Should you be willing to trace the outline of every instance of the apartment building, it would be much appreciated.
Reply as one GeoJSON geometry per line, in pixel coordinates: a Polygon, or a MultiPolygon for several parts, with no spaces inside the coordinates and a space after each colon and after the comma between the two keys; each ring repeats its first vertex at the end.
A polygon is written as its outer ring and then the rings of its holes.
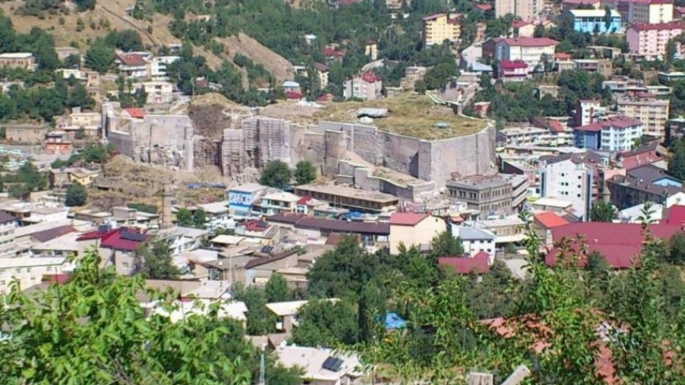
{"type": "Polygon", "coordinates": [[[0,258],[0,294],[7,294],[10,290],[13,281],[17,281],[21,290],[23,290],[42,282],[44,275],[59,275],[74,268],[71,263],[67,263],[67,258],[63,257],[19,257],[17,258],[0,258]]]}
{"type": "MultiPolygon", "coordinates": [[[[670,23],[648,24],[636,24],[631,26],[626,33],[626,37],[629,48],[629,53],[647,60],[663,59],[666,53],[666,47],[669,41],[681,35],[685,29],[685,23],[681,22],[668,22],[670,23]]],[[[678,47],[679,51],[682,48],[678,47]]]]}
{"type": "Polygon", "coordinates": [[[526,21],[532,21],[537,19],[539,15],[543,10],[544,5],[544,1],[540,0],[495,0],[495,13],[497,18],[510,14],[526,21]]]}
{"type": "Polygon", "coordinates": [[[149,64],[149,70],[150,76],[155,77],[167,77],[167,69],[170,64],[180,59],[180,56],[160,56],[152,58],[149,64]]]}
{"type": "Polygon", "coordinates": [[[37,67],[36,63],[35,58],[32,53],[4,53],[0,55],[0,67],[5,68],[18,69],[22,69],[30,71],[34,71],[37,67]]]}
{"type": "Polygon", "coordinates": [[[505,61],[500,61],[498,68],[498,78],[504,81],[522,81],[527,79],[528,73],[528,65],[523,61],[505,61]]]}
{"type": "Polygon", "coordinates": [[[602,9],[572,9],[563,13],[563,17],[567,18],[571,21],[573,28],[576,32],[587,33],[593,34],[598,33],[602,34],[607,33],[616,33],[621,31],[621,14],[615,10],[610,10],[610,21],[608,24],[606,18],[606,11],[602,9]]]}
{"type": "Polygon", "coordinates": [[[583,161],[581,157],[570,154],[565,154],[554,157],[541,157],[539,170],[540,194],[541,198],[557,198],[572,202],[573,214],[582,220],[588,220],[591,207],[593,192],[593,170],[587,165],[583,161]]]}
{"type": "Polygon", "coordinates": [[[670,104],[670,99],[642,98],[622,98],[617,101],[617,109],[619,114],[631,118],[639,120],[643,123],[643,134],[660,139],[665,138],[665,129],[669,118],[670,104]]]}
{"type": "Polygon", "coordinates": [[[129,77],[136,78],[143,78],[149,76],[148,67],[148,63],[142,55],[131,53],[117,53],[115,56],[115,63],[119,71],[120,72],[129,77]]]}
{"type": "Polygon", "coordinates": [[[616,175],[607,180],[611,198],[611,203],[620,209],[624,209],[630,207],[649,201],[660,204],[665,204],[668,197],[683,191],[683,186],[681,181],[666,174],[665,170],[653,165],[646,165],[641,167],[635,168],[627,171],[626,175],[616,175]]]}
{"type": "Polygon", "coordinates": [[[577,59],[573,61],[576,69],[585,71],[590,72],[597,72],[601,73],[604,77],[610,77],[613,72],[613,65],[612,60],[608,59],[577,59]]]}
{"type": "Polygon", "coordinates": [[[506,214],[510,214],[516,210],[526,200],[529,181],[527,177],[522,175],[496,175],[492,176],[476,175],[467,177],[454,180],[446,181],[447,195],[449,199],[462,202],[466,202],[469,209],[478,211],[484,216],[506,214]]]}
{"type": "Polygon", "coordinates": [[[329,81],[329,74],[330,70],[328,66],[322,63],[313,63],[313,67],[316,72],[319,83],[319,87],[322,89],[326,87],[328,85],[329,81]]]}
{"type": "Polygon", "coordinates": [[[423,42],[424,46],[438,45],[442,44],[446,40],[452,43],[458,42],[460,38],[461,28],[459,23],[459,19],[457,15],[449,15],[445,13],[428,16],[423,18],[423,42]]]}
{"type": "Polygon", "coordinates": [[[589,99],[579,99],[577,102],[575,121],[576,126],[584,126],[592,123],[595,121],[596,117],[601,109],[601,105],[599,100],[589,99]]]}
{"type": "Polygon", "coordinates": [[[381,98],[383,86],[382,79],[373,72],[366,72],[351,79],[346,80],[344,84],[343,96],[345,99],[356,98],[364,100],[373,100],[381,98]]]}
{"type": "Polygon", "coordinates": [[[602,7],[607,6],[619,12],[624,22],[630,24],[652,24],[669,23],[673,21],[674,11],[674,5],[672,0],[602,0],[602,7]]]}
{"type": "Polygon", "coordinates": [[[544,128],[532,127],[508,127],[499,131],[500,134],[505,136],[505,146],[548,146],[553,144],[551,143],[556,141],[556,136],[551,134],[550,131],[544,128]]]}
{"type": "Polygon", "coordinates": [[[574,145],[579,148],[615,152],[625,152],[631,150],[638,139],[642,138],[643,132],[643,124],[639,120],[625,117],[618,117],[597,122],[582,126],[575,127],[573,130],[574,136],[574,145]]]}
{"type": "Polygon", "coordinates": [[[147,96],[146,100],[148,104],[161,104],[170,103],[173,98],[173,93],[174,85],[171,83],[163,81],[152,81],[140,83],[140,87],[142,87],[145,92],[147,96]]]}
{"type": "MultiPolygon", "coordinates": [[[[541,62],[543,57],[548,57],[551,61],[554,56],[555,46],[560,43],[550,38],[508,38],[506,39],[496,39],[494,50],[494,58],[501,62],[504,61],[522,61],[526,63],[529,71],[533,71],[537,65],[541,62]]],[[[486,48],[484,44],[484,56],[486,48]]]]}
{"type": "Polygon", "coordinates": [[[9,257],[14,256],[15,250],[15,230],[17,223],[16,218],[9,214],[0,211],[0,258],[9,257]]]}

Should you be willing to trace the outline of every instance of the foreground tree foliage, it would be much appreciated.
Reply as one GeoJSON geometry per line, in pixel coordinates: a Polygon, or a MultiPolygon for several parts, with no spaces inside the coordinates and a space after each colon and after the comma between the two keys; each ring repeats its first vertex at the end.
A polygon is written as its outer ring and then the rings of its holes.
{"type": "MultiPolygon", "coordinates": [[[[69,283],[30,294],[20,292],[18,286],[4,298],[6,305],[0,315],[0,320],[7,337],[0,345],[0,384],[181,384],[206,385],[223,384],[246,385],[251,383],[251,372],[241,365],[246,356],[242,354],[221,355],[220,347],[224,340],[233,338],[234,332],[219,320],[214,309],[208,317],[193,315],[175,324],[164,316],[152,315],[148,317],[136,299],[136,293],[145,291],[142,277],[125,278],[116,276],[112,270],[99,270],[100,258],[89,252],[80,262],[69,283]]],[[[172,307],[170,297],[150,291],[151,295],[167,307],[172,307]]]]}

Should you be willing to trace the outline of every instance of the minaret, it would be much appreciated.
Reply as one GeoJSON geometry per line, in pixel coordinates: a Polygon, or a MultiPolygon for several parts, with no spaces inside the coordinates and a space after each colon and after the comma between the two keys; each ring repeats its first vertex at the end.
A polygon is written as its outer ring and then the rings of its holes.
{"type": "Polygon", "coordinates": [[[610,190],[608,184],[609,183],[605,180],[604,179],[603,186],[602,199],[604,203],[610,203],[610,197],[611,199],[610,190]]]}
{"type": "Polygon", "coordinates": [[[160,229],[166,229],[173,227],[172,214],[172,189],[170,184],[166,184],[163,186],[162,205],[162,215],[160,229]]]}

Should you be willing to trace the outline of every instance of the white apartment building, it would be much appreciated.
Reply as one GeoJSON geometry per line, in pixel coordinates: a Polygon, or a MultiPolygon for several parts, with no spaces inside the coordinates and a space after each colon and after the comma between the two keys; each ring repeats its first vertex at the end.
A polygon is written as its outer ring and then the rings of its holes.
{"type": "Polygon", "coordinates": [[[173,91],[174,87],[172,83],[161,81],[141,82],[141,86],[145,92],[147,96],[147,100],[146,100],[148,104],[161,104],[170,103],[173,99],[173,91]]]}
{"type": "Polygon", "coordinates": [[[561,155],[556,157],[540,161],[539,177],[540,183],[540,196],[544,198],[557,198],[572,202],[572,207],[575,215],[583,220],[588,220],[589,214],[591,209],[593,176],[593,171],[578,158],[572,155],[561,155]]]}
{"type": "Polygon", "coordinates": [[[511,127],[500,130],[500,133],[506,136],[506,146],[529,146],[533,145],[542,146],[551,146],[552,144],[557,142],[557,137],[548,130],[546,129],[534,127],[511,127]]]}
{"type": "Polygon", "coordinates": [[[13,257],[15,253],[15,232],[17,220],[13,216],[3,212],[0,212],[0,258],[9,257],[13,257]]]}
{"type": "Polygon", "coordinates": [[[499,39],[495,46],[495,58],[500,61],[524,61],[528,66],[529,73],[533,71],[537,65],[541,62],[544,56],[553,60],[556,45],[560,43],[555,40],[547,38],[536,38],[522,37],[520,38],[515,38],[499,39]]]}
{"type": "Polygon", "coordinates": [[[510,14],[518,17],[525,21],[531,21],[536,20],[543,9],[544,5],[544,0],[495,0],[495,13],[498,18],[502,17],[508,14],[510,14]]]}
{"type": "Polygon", "coordinates": [[[167,69],[168,65],[180,59],[180,56],[158,56],[160,57],[155,57],[150,60],[149,64],[150,70],[150,76],[154,78],[157,77],[167,77],[167,69]]]}
{"type": "Polygon", "coordinates": [[[22,291],[41,282],[44,275],[51,275],[62,274],[73,270],[73,265],[66,262],[68,260],[64,257],[50,258],[19,257],[17,258],[0,258],[0,294],[5,294],[9,292],[13,280],[17,280],[22,291]]]}
{"type": "Polygon", "coordinates": [[[343,96],[345,99],[356,98],[364,100],[372,100],[379,99],[382,95],[383,84],[381,78],[372,72],[367,72],[345,81],[344,85],[343,96]]]}
{"type": "Polygon", "coordinates": [[[618,100],[617,105],[618,113],[627,117],[639,120],[643,123],[643,134],[658,138],[665,138],[665,128],[669,118],[670,104],[670,99],[640,98],[624,98],[618,100]]]}
{"type": "Polygon", "coordinates": [[[593,123],[596,119],[596,115],[602,110],[601,105],[599,100],[585,100],[579,99],[577,104],[576,113],[576,126],[584,126],[593,123]]]}

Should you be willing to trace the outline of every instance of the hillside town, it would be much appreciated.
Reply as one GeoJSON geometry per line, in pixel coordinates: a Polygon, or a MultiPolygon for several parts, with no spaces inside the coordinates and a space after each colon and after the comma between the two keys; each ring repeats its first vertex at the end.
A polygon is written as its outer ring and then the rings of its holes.
{"type": "Polygon", "coordinates": [[[6,311],[0,322],[0,384],[97,383],[143,384],[149,381],[178,384],[565,384],[684,383],[685,231],[685,4],[678,0],[595,0],[393,1],[337,0],[310,6],[288,0],[277,13],[313,17],[284,32],[280,48],[250,25],[230,28],[231,20],[276,17],[261,9],[193,3],[182,9],[177,1],[61,2],[51,10],[27,0],[0,15],[0,293],[6,311]],[[16,20],[49,18],[66,29],[74,15],[82,15],[79,33],[90,22],[89,45],[58,45],[63,39],[37,26],[25,33],[16,20]],[[264,60],[244,46],[253,39],[283,61],[264,60]],[[160,40],[151,18],[166,16],[171,39],[160,40]],[[367,27],[320,27],[314,15],[367,27]],[[94,15],[103,12],[132,28],[119,31],[94,15]],[[227,44],[228,37],[245,33],[243,46],[227,44]],[[71,367],[71,353],[87,357],[71,367]]]}

